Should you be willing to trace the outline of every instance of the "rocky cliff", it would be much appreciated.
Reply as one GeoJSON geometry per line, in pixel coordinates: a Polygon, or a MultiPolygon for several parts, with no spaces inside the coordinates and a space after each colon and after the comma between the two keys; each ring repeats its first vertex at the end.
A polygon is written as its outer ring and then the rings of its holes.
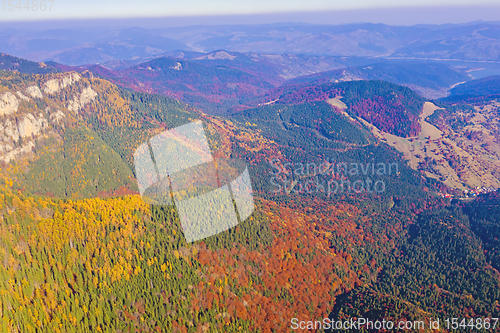
{"type": "Polygon", "coordinates": [[[95,99],[97,94],[92,88],[90,81],[84,79],[77,73],[71,73],[28,76],[5,72],[0,77],[0,162],[8,163],[21,155],[31,154],[38,138],[56,135],[57,131],[64,128],[65,119],[77,116],[80,109],[95,99]]]}

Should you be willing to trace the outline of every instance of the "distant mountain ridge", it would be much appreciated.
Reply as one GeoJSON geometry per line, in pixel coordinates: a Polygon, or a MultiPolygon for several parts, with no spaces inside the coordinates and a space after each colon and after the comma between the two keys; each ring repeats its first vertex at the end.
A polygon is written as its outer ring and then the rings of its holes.
{"type": "Polygon", "coordinates": [[[55,73],[61,71],[52,65],[41,62],[40,63],[34,62],[2,53],[0,53],[0,70],[13,71],[17,71],[22,73],[39,74],[55,73]]]}
{"type": "Polygon", "coordinates": [[[448,88],[459,82],[467,81],[471,79],[466,73],[451,68],[447,65],[436,63],[387,63],[375,63],[367,65],[341,69],[313,74],[292,79],[286,82],[286,84],[308,83],[313,84],[317,84],[329,82],[333,82],[357,80],[381,80],[410,87],[422,95],[429,98],[436,98],[446,96],[448,88]]]}
{"type": "Polygon", "coordinates": [[[185,102],[203,109],[209,113],[223,113],[230,108],[253,99],[282,84],[286,79],[320,71],[344,67],[348,61],[335,57],[321,57],[289,54],[283,55],[248,54],[219,50],[208,54],[200,53],[177,51],[169,53],[170,57],[160,57],[136,64],[130,63],[126,64],[118,63],[114,66],[105,64],[75,67],[69,67],[62,65],[53,65],[61,69],[81,71],[87,69],[100,76],[122,86],[145,92],[162,94],[185,102]]]}
{"type": "Polygon", "coordinates": [[[206,26],[179,27],[157,29],[133,28],[105,28],[95,29],[90,26],[77,31],[69,29],[54,29],[30,33],[24,30],[11,29],[0,32],[0,51],[29,59],[33,61],[54,61],[69,65],[78,65],[107,62],[117,60],[134,60],[141,57],[143,61],[175,50],[209,52],[223,49],[228,51],[279,54],[287,53],[302,54],[371,57],[394,57],[406,59],[447,59],[469,61],[500,61],[500,24],[494,23],[475,22],[470,24],[422,25],[408,27],[366,23],[342,25],[320,25],[289,23],[279,24],[206,26]]]}
{"type": "MultiPolygon", "coordinates": [[[[83,66],[72,70],[87,69],[102,77],[122,86],[150,93],[158,93],[178,99],[206,110],[206,112],[221,114],[235,107],[246,105],[252,106],[252,101],[267,94],[277,87],[284,85],[313,85],[358,80],[382,80],[409,87],[427,98],[436,98],[446,96],[451,85],[471,79],[464,71],[444,64],[417,62],[384,61],[363,59],[346,59],[341,57],[297,55],[290,54],[276,55],[232,52],[219,50],[207,54],[191,52],[187,54],[181,51],[169,53],[170,57],[161,57],[134,65],[129,63],[125,64],[83,66]]],[[[63,70],[64,66],[56,65],[63,70]]]]}
{"type": "Polygon", "coordinates": [[[483,78],[463,83],[455,87],[450,90],[451,95],[462,95],[481,96],[496,95],[500,95],[500,76],[491,76],[483,78]]]}

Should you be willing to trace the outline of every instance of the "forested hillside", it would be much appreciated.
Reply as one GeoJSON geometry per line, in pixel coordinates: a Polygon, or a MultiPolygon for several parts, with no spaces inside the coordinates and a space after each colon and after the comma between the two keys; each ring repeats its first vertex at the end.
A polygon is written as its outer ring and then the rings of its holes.
{"type": "Polygon", "coordinates": [[[450,91],[452,95],[480,96],[499,95],[500,93],[500,76],[490,76],[488,77],[464,83],[455,87],[450,91]]]}
{"type": "Polygon", "coordinates": [[[0,70],[13,71],[18,71],[24,73],[36,74],[40,74],[55,73],[60,71],[57,68],[49,64],[34,62],[16,57],[4,53],[0,53],[0,70]]]}
{"type": "MultiPolygon", "coordinates": [[[[41,330],[51,332],[114,331],[136,329],[168,331],[220,330],[237,331],[260,327],[285,327],[286,323],[272,314],[278,309],[284,314],[293,312],[306,318],[311,310],[318,317],[333,304],[334,295],[353,286],[356,279],[345,260],[327,248],[328,239],[313,229],[308,216],[303,214],[297,218],[294,211],[271,201],[261,200],[257,202],[257,211],[251,219],[227,233],[190,245],[185,243],[174,207],[153,207],[145,205],[138,195],[106,199],[82,199],[94,196],[106,196],[100,192],[85,191],[87,182],[99,189],[106,184],[102,174],[111,171],[114,176],[129,170],[134,145],[159,131],[186,123],[197,114],[184,105],[164,97],[122,91],[100,79],[82,78],[63,88],[58,98],[60,111],[68,117],[60,126],[53,126],[47,137],[32,135],[36,154],[20,154],[2,170],[2,242],[3,246],[2,285],[3,330],[26,332],[41,330]],[[72,114],[65,103],[80,84],[95,92],[95,97],[72,114]],[[290,285],[283,289],[273,277],[281,272],[290,285]],[[288,300],[296,297],[309,301],[298,306],[288,300]],[[340,270],[332,270],[334,261],[342,264],[340,270]],[[318,274],[312,277],[308,272],[315,266],[318,274]],[[62,181],[81,181],[75,187],[62,181]],[[34,175],[23,183],[24,174],[34,175]],[[308,296],[309,291],[323,296],[317,297],[308,296]],[[309,236],[302,240],[297,233],[309,236]],[[47,195],[64,198],[47,199],[47,195]],[[18,282],[25,287],[17,290],[18,282]]],[[[255,164],[274,149],[272,142],[260,137],[258,133],[237,127],[229,121],[205,117],[211,146],[217,156],[231,155],[231,143],[241,141],[239,152],[251,152],[247,161],[255,164]]],[[[23,76],[23,81],[29,87],[38,78],[23,76]]],[[[48,98],[48,102],[55,108],[56,99],[48,98]]],[[[12,90],[24,88],[10,85],[12,90]]]]}
{"type": "Polygon", "coordinates": [[[338,69],[295,78],[286,82],[286,84],[296,84],[300,83],[317,84],[335,82],[358,80],[381,80],[409,87],[421,95],[427,98],[436,98],[446,96],[448,88],[458,83],[470,80],[470,77],[464,73],[447,65],[435,63],[417,63],[407,62],[393,63],[388,61],[384,63],[375,63],[367,65],[338,69]]]}
{"type": "Polygon", "coordinates": [[[417,120],[421,112],[425,99],[415,93],[411,89],[382,81],[349,81],[351,82],[329,83],[314,85],[304,84],[286,85],[273,90],[260,99],[260,104],[296,104],[314,101],[324,101],[329,99],[338,98],[347,106],[346,112],[353,116],[361,118],[389,133],[404,137],[413,136],[421,131],[417,120]]]}
{"type": "Polygon", "coordinates": [[[1,166],[0,173],[0,323],[3,332],[289,332],[292,318],[305,321],[360,316],[376,319],[446,318],[456,316],[468,318],[499,317],[498,228],[498,195],[494,193],[469,202],[445,199],[437,193],[446,190],[442,184],[411,168],[402,154],[370,132],[363,119],[402,137],[411,136],[420,131],[419,117],[425,100],[407,88],[380,81],[361,81],[277,89],[259,106],[243,108],[229,117],[214,117],[169,97],[122,89],[88,71],[82,73],[26,74],[11,72],[0,72],[1,166]],[[176,206],[147,205],[137,193],[133,155],[138,146],[159,133],[201,119],[213,157],[242,159],[248,166],[256,207],[251,217],[226,232],[187,244],[176,206]]]}

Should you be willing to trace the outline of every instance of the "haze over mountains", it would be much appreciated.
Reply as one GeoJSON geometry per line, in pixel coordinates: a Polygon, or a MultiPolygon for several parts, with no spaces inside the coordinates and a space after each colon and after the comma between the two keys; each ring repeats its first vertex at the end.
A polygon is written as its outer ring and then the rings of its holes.
{"type": "Polygon", "coordinates": [[[289,23],[257,25],[195,26],[150,29],[140,28],[124,28],[94,27],[91,21],[86,29],[73,30],[66,28],[33,31],[21,29],[5,29],[0,35],[0,41],[3,46],[3,52],[35,61],[44,61],[51,60],[70,65],[78,65],[96,63],[103,63],[114,60],[128,60],[153,58],[174,50],[209,52],[222,49],[228,51],[279,54],[283,53],[370,57],[388,57],[406,59],[448,59],[466,61],[488,61],[495,62],[500,60],[500,25],[496,23],[479,22],[466,24],[461,24],[402,26],[390,26],[382,24],[352,24],[335,26],[289,23]]]}
{"type": "Polygon", "coordinates": [[[113,61],[100,65],[67,66],[52,62],[43,63],[43,69],[36,63],[30,63],[7,55],[3,56],[0,68],[14,70],[18,68],[31,69],[33,73],[56,71],[78,71],[91,70],[94,74],[107,79],[121,86],[145,92],[163,94],[203,108],[206,112],[220,114],[230,112],[234,108],[240,108],[245,105],[252,105],[252,100],[257,100],[271,90],[283,85],[313,85],[358,80],[382,80],[407,86],[427,98],[437,98],[447,96],[449,89],[455,85],[472,79],[466,68],[425,61],[408,61],[351,57],[303,55],[286,54],[278,55],[216,51],[209,53],[174,51],[157,58],[136,64],[135,61],[113,61]]]}

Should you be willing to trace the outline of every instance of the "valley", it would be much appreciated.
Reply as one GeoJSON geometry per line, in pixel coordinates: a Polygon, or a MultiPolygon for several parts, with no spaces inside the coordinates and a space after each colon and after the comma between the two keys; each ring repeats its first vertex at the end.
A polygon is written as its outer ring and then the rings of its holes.
{"type": "Polygon", "coordinates": [[[413,169],[425,171],[426,175],[440,180],[449,187],[463,190],[481,187],[494,189],[500,187],[498,172],[500,165],[500,160],[497,153],[498,147],[493,136],[489,136],[490,142],[471,140],[470,136],[464,140],[463,136],[465,131],[470,131],[475,127],[477,131],[486,134],[481,127],[485,119],[481,114],[472,121],[472,125],[463,132],[457,134],[450,127],[445,133],[425,120],[434,114],[436,110],[443,110],[428,101],[424,106],[419,120],[421,127],[421,131],[418,136],[407,138],[399,137],[379,130],[374,126],[361,119],[364,124],[371,129],[373,134],[388,144],[404,154],[410,165],[413,169]],[[485,150],[485,146],[489,147],[493,143],[493,150],[485,150]]]}
{"type": "MultiPolygon", "coordinates": [[[[4,50],[26,51],[30,60],[1,54],[0,94],[0,332],[181,332],[186,333],[289,332],[292,318],[302,321],[357,318],[428,321],[453,317],[490,318],[500,317],[499,207],[500,169],[500,100],[496,76],[475,80],[462,68],[425,61],[395,61],[383,57],[436,54],[436,37],[457,38],[458,30],[421,26],[405,32],[397,27],[353,25],[341,28],[304,25],[296,28],[262,26],[260,32],[249,27],[202,27],[167,31],[160,37],[149,31],[133,29],[93,39],[83,50],[67,43],[65,51],[27,50],[11,43],[4,50]],[[235,226],[203,239],[188,242],[178,202],[169,205],[149,204],[140,196],[135,151],[143,145],[153,152],[152,138],[199,120],[213,160],[236,159],[246,166],[251,183],[253,213],[235,226]],[[314,41],[333,54],[349,39],[353,47],[351,55],[308,54],[306,46],[314,41]],[[328,191],[320,185],[321,184],[384,184],[377,190],[328,191]],[[317,165],[335,166],[336,172],[321,172],[317,165]],[[290,39],[295,41],[295,53],[287,52],[290,39]],[[58,61],[37,62],[42,56],[58,61]],[[280,192],[275,184],[289,184],[280,192]],[[126,37],[127,45],[116,42],[126,37]],[[279,40],[277,31],[287,34],[279,40]]],[[[467,25],[457,42],[464,47],[462,52],[439,51],[441,56],[468,59],[485,57],[467,50],[490,37],[490,24],[467,25]]],[[[159,175],[159,162],[153,154],[154,168],[159,175]]],[[[216,162],[214,168],[221,173],[223,165],[216,162]]],[[[231,208],[239,207],[235,196],[231,208]]]]}

